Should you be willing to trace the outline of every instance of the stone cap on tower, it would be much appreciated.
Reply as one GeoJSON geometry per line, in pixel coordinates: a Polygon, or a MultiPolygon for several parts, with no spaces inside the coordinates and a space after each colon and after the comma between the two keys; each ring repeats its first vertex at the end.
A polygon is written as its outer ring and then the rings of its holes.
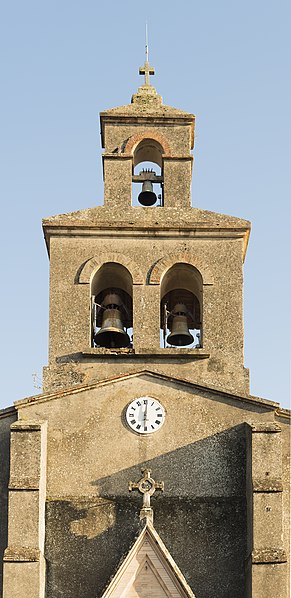
{"type": "Polygon", "coordinates": [[[148,182],[147,197],[143,196],[144,190],[138,195],[138,201],[145,207],[154,206],[173,207],[177,206],[185,208],[191,206],[191,186],[193,163],[193,157],[195,118],[194,114],[163,104],[162,98],[150,82],[150,75],[155,73],[148,61],[147,45],[145,65],[139,69],[139,73],[145,77],[144,82],[133,96],[130,104],[110,109],[100,113],[101,133],[101,141],[103,152],[104,204],[118,207],[123,210],[134,204],[134,194],[137,188],[134,184],[139,184],[144,180],[148,182]],[[141,172],[149,172],[148,165],[154,165],[153,179],[141,179],[141,172]],[[162,193],[155,194],[158,184],[162,193]],[[135,168],[139,168],[141,163],[143,170],[138,172],[135,168]],[[153,190],[153,182],[156,186],[153,190]]]}
{"type": "Polygon", "coordinates": [[[154,68],[150,66],[146,58],[144,66],[139,68],[139,74],[145,75],[145,81],[143,85],[139,87],[137,93],[133,94],[130,104],[112,108],[101,112],[100,115],[101,131],[102,147],[105,147],[104,138],[104,124],[109,121],[121,123],[123,119],[129,123],[134,118],[136,125],[141,117],[142,121],[147,119],[154,120],[157,125],[160,118],[165,123],[169,118],[169,122],[172,118],[177,123],[189,124],[191,127],[191,149],[193,149],[194,141],[195,115],[180,109],[169,106],[163,104],[162,96],[158,94],[154,86],[150,84],[149,74],[154,74],[154,68]]]}
{"type": "Polygon", "coordinates": [[[104,124],[109,121],[112,123],[115,121],[119,123],[122,121],[129,122],[134,119],[138,125],[139,119],[155,121],[157,125],[160,119],[164,123],[174,121],[177,123],[189,124],[191,127],[191,150],[194,146],[195,115],[174,107],[162,104],[162,97],[158,95],[154,87],[150,87],[140,86],[136,94],[132,95],[132,103],[106,110],[100,113],[101,136],[102,147],[105,148],[104,137],[104,124]]]}

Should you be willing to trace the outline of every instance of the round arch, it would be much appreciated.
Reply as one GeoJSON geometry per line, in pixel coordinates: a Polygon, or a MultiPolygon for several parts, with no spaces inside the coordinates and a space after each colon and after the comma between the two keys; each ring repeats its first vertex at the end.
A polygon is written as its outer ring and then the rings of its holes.
{"type": "Polygon", "coordinates": [[[172,253],[165,257],[160,259],[153,267],[150,273],[148,281],[149,284],[160,284],[164,274],[173,266],[179,263],[183,263],[191,265],[197,269],[200,273],[203,281],[203,285],[213,285],[213,277],[209,269],[200,258],[195,255],[194,253],[185,251],[178,252],[172,253]]]}
{"type": "Polygon", "coordinates": [[[150,129],[137,134],[132,136],[128,139],[124,148],[124,153],[132,155],[136,149],[139,144],[146,140],[152,141],[161,146],[162,152],[164,155],[171,156],[172,154],[171,148],[169,143],[167,139],[162,135],[150,129]]]}
{"type": "Polygon", "coordinates": [[[119,264],[123,266],[128,270],[132,277],[132,281],[133,285],[139,285],[143,284],[143,278],[142,273],[139,267],[135,261],[121,254],[117,253],[106,253],[100,254],[89,259],[84,265],[79,274],[79,278],[78,280],[79,284],[90,284],[92,277],[104,264],[109,262],[119,264]]]}

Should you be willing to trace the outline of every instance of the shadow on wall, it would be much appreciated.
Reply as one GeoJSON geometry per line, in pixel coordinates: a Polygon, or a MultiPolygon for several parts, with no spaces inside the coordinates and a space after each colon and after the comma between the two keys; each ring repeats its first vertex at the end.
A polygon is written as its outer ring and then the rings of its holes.
{"type": "Polygon", "coordinates": [[[92,480],[92,497],[59,501],[47,500],[46,521],[47,598],[89,598],[101,596],[104,588],[116,570],[122,557],[126,555],[139,529],[139,513],[143,499],[138,492],[128,493],[128,482],[140,480],[142,467],[149,467],[155,480],[165,481],[165,493],[157,492],[152,499],[155,527],[198,598],[245,598],[247,594],[247,582],[245,568],[249,545],[247,517],[247,426],[240,425],[164,455],[98,480],[92,480]]]}

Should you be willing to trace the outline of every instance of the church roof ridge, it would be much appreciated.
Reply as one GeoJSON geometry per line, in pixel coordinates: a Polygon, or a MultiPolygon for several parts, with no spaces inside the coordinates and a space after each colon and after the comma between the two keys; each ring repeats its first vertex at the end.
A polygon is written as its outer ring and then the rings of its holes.
{"type": "Polygon", "coordinates": [[[223,395],[228,399],[268,408],[275,411],[280,416],[291,416],[291,410],[281,408],[279,403],[263,398],[251,395],[244,395],[227,390],[218,387],[206,386],[193,382],[187,379],[160,373],[145,369],[125,374],[121,374],[101,380],[97,380],[88,384],[82,384],[64,388],[60,390],[48,391],[48,392],[30,396],[14,402],[15,409],[27,407],[38,402],[44,402],[60,398],[61,397],[79,393],[125,380],[136,377],[147,376],[167,381],[170,383],[176,383],[191,387],[204,392],[212,393],[218,396],[223,395]]]}

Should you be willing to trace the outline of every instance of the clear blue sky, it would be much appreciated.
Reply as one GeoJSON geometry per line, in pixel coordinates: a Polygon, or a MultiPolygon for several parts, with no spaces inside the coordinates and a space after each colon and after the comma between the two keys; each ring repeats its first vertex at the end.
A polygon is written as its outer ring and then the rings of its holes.
{"type": "Polygon", "coordinates": [[[149,24],[150,59],[157,72],[153,82],[166,103],[195,113],[197,118],[193,196],[193,204],[201,208],[242,217],[252,221],[252,232],[245,267],[245,365],[251,369],[251,393],[288,405],[289,385],[290,279],[290,189],[288,175],[290,168],[290,44],[291,10],[289,1],[235,0],[183,1],[113,2],[53,0],[48,2],[11,0],[2,5],[1,16],[1,178],[1,272],[2,392],[0,405],[4,407],[21,398],[38,392],[33,388],[32,372],[40,373],[47,360],[48,296],[48,260],[41,231],[41,217],[102,204],[103,190],[98,112],[107,108],[128,103],[139,84],[138,67],[144,62],[144,28],[146,18],[149,24]]]}

